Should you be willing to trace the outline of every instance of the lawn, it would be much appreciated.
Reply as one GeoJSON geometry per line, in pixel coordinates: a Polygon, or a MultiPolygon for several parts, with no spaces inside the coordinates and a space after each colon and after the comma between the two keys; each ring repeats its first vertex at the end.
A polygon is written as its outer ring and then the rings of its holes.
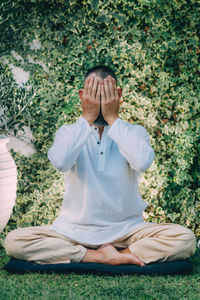
{"type": "MultiPolygon", "coordinates": [[[[190,259],[194,266],[193,272],[188,275],[146,276],[148,275],[128,275],[118,276],[82,274],[79,275],[74,273],[68,274],[33,274],[15,275],[2,270],[0,272],[0,299],[18,299],[50,299],[54,300],[59,299],[110,299],[160,299],[181,299],[200,300],[200,253],[198,249],[195,254],[190,259]]],[[[6,254],[4,249],[0,248],[0,270],[6,262],[8,262],[9,258],[6,254]]]]}

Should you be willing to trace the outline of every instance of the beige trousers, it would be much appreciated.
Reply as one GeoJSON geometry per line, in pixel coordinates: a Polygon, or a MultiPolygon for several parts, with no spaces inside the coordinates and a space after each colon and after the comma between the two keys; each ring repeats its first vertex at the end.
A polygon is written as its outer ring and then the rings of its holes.
{"type": "MultiPolygon", "coordinates": [[[[171,223],[157,224],[151,223],[153,224],[146,224],[138,227],[122,237],[110,243],[118,249],[129,248],[131,252],[139,257],[146,264],[157,261],[169,261],[183,259],[187,259],[195,253],[196,249],[196,238],[194,234],[191,230],[180,225],[171,223]]],[[[87,252],[87,248],[92,249],[98,249],[99,246],[93,246],[81,243],[81,244],[61,234],[51,230],[49,230],[50,225],[43,226],[19,228],[9,232],[4,242],[4,246],[8,255],[20,260],[33,261],[40,264],[51,264],[76,262],[80,262],[87,252]]]]}

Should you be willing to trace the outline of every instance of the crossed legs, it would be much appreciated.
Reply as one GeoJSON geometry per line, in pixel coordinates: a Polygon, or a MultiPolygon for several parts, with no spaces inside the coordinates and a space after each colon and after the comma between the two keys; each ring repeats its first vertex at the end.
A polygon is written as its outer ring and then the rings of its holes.
{"type": "Polygon", "coordinates": [[[40,264],[57,263],[84,262],[96,262],[115,265],[126,263],[131,263],[141,265],[147,264],[151,262],[184,259],[188,258],[196,252],[196,238],[194,234],[191,230],[180,225],[171,223],[157,224],[146,224],[133,230],[126,235],[108,244],[92,247],[93,249],[84,244],[79,244],[67,237],[54,231],[50,231],[48,226],[40,226],[21,228],[16,229],[10,232],[5,239],[4,244],[7,254],[21,260],[33,261],[40,264]]]}
{"type": "Polygon", "coordinates": [[[142,266],[149,263],[157,261],[169,261],[188,258],[196,252],[196,238],[194,234],[191,230],[180,225],[171,223],[157,224],[151,223],[153,224],[147,224],[131,231],[125,236],[109,244],[104,245],[98,249],[100,251],[95,253],[94,250],[88,250],[87,255],[81,260],[86,262],[95,261],[95,254],[98,259],[100,254],[101,263],[108,263],[113,265],[117,264],[130,263],[142,266]]]}

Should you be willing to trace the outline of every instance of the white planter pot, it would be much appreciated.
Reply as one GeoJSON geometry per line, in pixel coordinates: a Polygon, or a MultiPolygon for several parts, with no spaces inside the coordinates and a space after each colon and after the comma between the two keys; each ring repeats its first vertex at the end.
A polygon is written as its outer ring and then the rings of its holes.
{"type": "Polygon", "coordinates": [[[13,208],[15,204],[17,187],[17,170],[15,162],[7,148],[6,144],[9,142],[9,138],[5,136],[0,136],[0,231],[1,233],[7,224],[12,213],[13,208]]]}

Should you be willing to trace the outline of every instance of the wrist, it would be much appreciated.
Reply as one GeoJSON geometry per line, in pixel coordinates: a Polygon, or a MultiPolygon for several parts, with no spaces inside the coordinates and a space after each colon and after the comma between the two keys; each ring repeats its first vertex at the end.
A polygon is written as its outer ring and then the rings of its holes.
{"type": "Polygon", "coordinates": [[[113,126],[112,125],[115,121],[116,120],[120,117],[118,116],[114,117],[112,119],[106,120],[108,122],[109,126],[113,126]]]}
{"type": "Polygon", "coordinates": [[[93,123],[94,122],[93,119],[89,118],[88,116],[82,115],[83,118],[88,122],[91,127],[93,123]]]}

